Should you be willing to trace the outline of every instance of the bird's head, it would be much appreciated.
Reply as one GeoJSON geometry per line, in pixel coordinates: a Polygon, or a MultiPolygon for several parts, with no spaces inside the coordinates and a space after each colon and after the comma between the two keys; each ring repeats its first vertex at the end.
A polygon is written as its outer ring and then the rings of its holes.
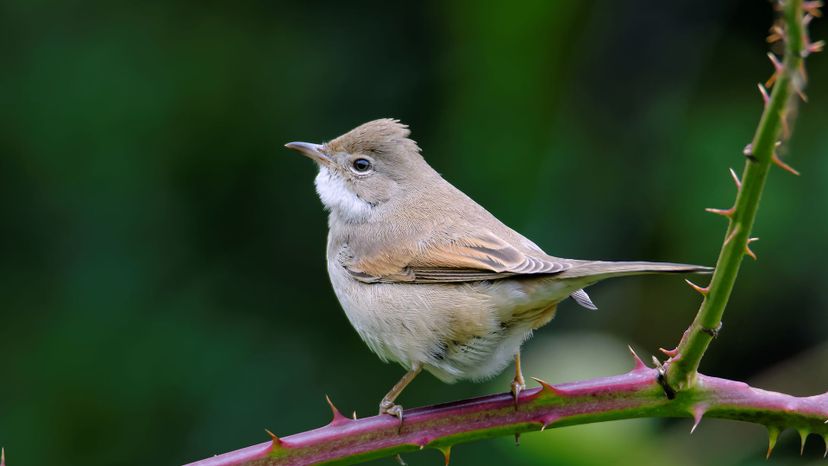
{"type": "Polygon", "coordinates": [[[418,185],[417,181],[433,172],[420,155],[420,150],[416,143],[408,137],[410,132],[407,126],[394,119],[379,119],[364,124],[326,143],[320,144],[301,142],[286,143],[287,148],[297,151],[315,161],[319,167],[319,173],[315,180],[317,191],[325,207],[347,222],[360,222],[368,220],[377,208],[405,194],[413,186],[418,185]]]}

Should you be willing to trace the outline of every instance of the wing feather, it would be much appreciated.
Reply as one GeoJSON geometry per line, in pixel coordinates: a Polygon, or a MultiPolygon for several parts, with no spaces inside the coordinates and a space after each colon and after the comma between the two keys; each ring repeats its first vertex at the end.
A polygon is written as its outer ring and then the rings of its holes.
{"type": "Polygon", "coordinates": [[[351,260],[344,264],[354,278],[367,283],[383,282],[388,283],[450,283],[501,279],[517,275],[532,274],[557,274],[571,267],[569,262],[545,255],[541,252],[523,252],[491,232],[485,231],[477,235],[440,241],[430,241],[419,244],[416,250],[401,260],[398,254],[395,261],[388,260],[390,255],[385,255],[383,261],[376,258],[367,258],[360,261],[351,260]]]}

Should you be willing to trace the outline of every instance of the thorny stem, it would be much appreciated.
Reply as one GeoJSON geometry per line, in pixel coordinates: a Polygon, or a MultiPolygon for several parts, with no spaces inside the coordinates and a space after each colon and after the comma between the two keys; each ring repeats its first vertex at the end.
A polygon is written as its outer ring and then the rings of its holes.
{"type": "Polygon", "coordinates": [[[275,437],[270,441],[194,463],[189,466],[260,466],[323,464],[351,464],[426,448],[439,450],[449,461],[451,445],[516,433],[528,432],[579,424],[647,417],[678,417],[693,418],[693,430],[703,416],[766,424],[771,433],[790,427],[795,428],[806,438],[811,434],[821,435],[828,444],[828,393],[810,397],[798,397],[756,389],[743,383],[699,375],[694,386],[677,394],[675,399],[668,401],[659,382],[660,370],[647,368],[637,358],[635,369],[621,375],[553,386],[541,381],[542,387],[523,391],[516,411],[511,392],[436,406],[408,410],[401,431],[397,418],[383,415],[355,420],[345,418],[334,408],[333,420],[327,426],[282,438],[275,437]]]}
{"type": "Polygon", "coordinates": [[[795,98],[794,90],[799,92],[804,80],[801,69],[803,58],[803,19],[802,0],[787,0],[784,4],[784,31],[785,49],[783,65],[776,73],[776,81],[752,142],[745,150],[746,162],[734,207],[723,212],[730,220],[725,238],[710,285],[703,291],[704,299],[693,322],[684,335],[673,356],[666,364],[666,381],[676,390],[685,389],[693,385],[701,359],[722,324],[721,320],[746,251],[762,193],[786,118],[792,118],[794,112],[788,111],[795,98]]]}
{"type": "MultiPolygon", "coordinates": [[[[541,381],[541,388],[522,391],[516,410],[512,395],[507,393],[423,408],[407,410],[402,429],[396,418],[381,415],[354,421],[342,416],[331,403],[333,421],[322,428],[281,438],[272,434],[272,441],[196,462],[191,466],[349,464],[426,448],[441,450],[448,465],[451,445],[487,438],[577,424],[646,417],[692,417],[694,430],[703,416],[753,422],[767,425],[770,435],[769,456],[780,432],[787,428],[797,429],[804,440],[812,433],[822,436],[828,449],[828,393],[810,397],[799,397],[752,388],[743,383],[706,376],[697,372],[702,357],[721,325],[721,319],[744,255],[771,163],[783,166],[774,152],[780,135],[787,139],[787,125],[793,117],[790,106],[794,92],[801,94],[805,78],[801,68],[803,55],[822,49],[823,43],[809,43],[805,34],[802,0],[787,0],[784,5],[783,28],[774,27],[772,37],[784,37],[786,46],[783,63],[774,75],[776,84],[767,102],[756,133],[746,153],[748,159],[740,182],[737,178],[738,196],[732,209],[712,210],[729,218],[730,222],[711,283],[707,288],[696,287],[705,297],[696,317],[675,350],[665,352],[671,357],[663,367],[649,369],[636,357],[635,369],[622,375],[553,386],[541,381]]],[[[821,2],[810,1],[804,4],[813,17],[821,2]]]]}

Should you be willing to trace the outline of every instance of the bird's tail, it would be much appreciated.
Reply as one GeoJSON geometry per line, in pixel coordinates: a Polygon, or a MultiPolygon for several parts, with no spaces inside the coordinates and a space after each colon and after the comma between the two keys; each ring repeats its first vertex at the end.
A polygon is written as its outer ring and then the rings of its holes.
{"type": "Polygon", "coordinates": [[[588,278],[591,283],[608,278],[632,275],[678,273],[711,273],[714,269],[710,267],[696,265],[660,262],[632,261],[622,261],[618,262],[606,261],[578,261],[570,268],[559,274],[559,278],[588,278]]]}
{"type": "Polygon", "coordinates": [[[561,279],[568,279],[572,287],[577,289],[569,295],[582,307],[593,310],[597,308],[583,288],[602,280],[609,278],[632,275],[678,273],[711,273],[714,269],[710,267],[687,264],[668,263],[662,262],[630,261],[613,262],[609,261],[575,261],[570,267],[556,276],[561,279]]]}

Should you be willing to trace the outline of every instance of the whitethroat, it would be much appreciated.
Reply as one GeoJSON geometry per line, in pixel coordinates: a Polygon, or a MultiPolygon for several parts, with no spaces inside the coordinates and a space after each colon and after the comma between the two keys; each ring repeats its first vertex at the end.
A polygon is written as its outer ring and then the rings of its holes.
{"type": "Polygon", "coordinates": [[[514,359],[516,371],[511,387],[516,404],[525,385],[520,363],[520,346],[533,332],[553,319],[558,303],[569,297],[588,309],[597,309],[583,289],[603,279],[636,274],[710,272],[708,267],[672,263],[595,261],[559,258],[546,254],[541,248],[503,223],[446,180],[425,162],[407,127],[394,119],[378,119],[364,124],[324,144],[292,142],[285,145],[316,161],[319,171],[314,183],[328,214],[327,268],[333,289],[351,324],[373,352],[384,361],[396,361],[409,371],[383,398],[379,412],[402,418],[402,407],[394,402],[401,392],[424,369],[448,384],[462,379],[483,380],[497,375],[514,359]]]}

